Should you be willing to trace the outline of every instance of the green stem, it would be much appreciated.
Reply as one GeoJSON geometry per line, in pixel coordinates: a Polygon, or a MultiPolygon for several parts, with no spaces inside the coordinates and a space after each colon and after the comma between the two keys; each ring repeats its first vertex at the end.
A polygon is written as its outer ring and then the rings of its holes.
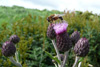
{"type": "MultiPolygon", "coordinates": [[[[58,49],[56,45],[55,40],[52,40],[53,45],[56,51],[58,59],[60,60],[60,64],[61,62],[61,60],[58,49]]],[[[62,65],[58,64],[59,67],[62,67],[60,66],[62,65]]]]}
{"type": "Polygon", "coordinates": [[[9,56],[10,61],[18,67],[22,67],[22,65],[14,60],[15,59],[11,56],[10,58],[9,56]]]}
{"type": "Polygon", "coordinates": [[[19,62],[18,59],[18,51],[16,51],[15,56],[17,62],[19,62]]]}
{"type": "Polygon", "coordinates": [[[78,65],[78,67],[81,67],[81,63],[82,63],[81,61],[78,65]]]}
{"type": "Polygon", "coordinates": [[[56,63],[54,63],[55,67],[58,67],[56,63]]]}
{"type": "Polygon", "coordinates": [[[68,55],[69,51],[67,51],[66,50],[65,55],[63,62],[62,67],[65,67],[66,61],[67,63],[68,55]]]}
{"type": "Polygon", "coordinates": [[[77,64],[80,57],[76,56],[75,61],[72,67],[76,67],[77,64]]]}

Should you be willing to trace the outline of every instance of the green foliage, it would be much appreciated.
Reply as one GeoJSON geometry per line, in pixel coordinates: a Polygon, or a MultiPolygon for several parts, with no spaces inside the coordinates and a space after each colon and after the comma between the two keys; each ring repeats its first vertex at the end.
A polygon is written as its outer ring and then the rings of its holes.
{"type": "MultiPolygon", "coordinates": [[[[20,61],[23,66],[24,67],[33,67],[31,66],[40,67],[52,67],[54,66],[51,59],[48,56],[44,51],[46,51],[50,53],[52,55],[56,55],[54,48],[50,40],[50,39],[47,38],[46,33],[48,25],[48,23],[46,19],[49,15],[54,14],[63,13],[61,12],[52,10],[54,11],[51,11],[45,10],[41,11],[36,9],[26,9],[22,7],[15,6],[11,7],[7,7],[1,6],[0,9],[0,44],[0,66],[7,67],[7,66],[11,67],[15,67],[9,60],[9,59],[3,56],[1,52],[1,49],[3,42],[7,41],[11,35],[15,34],[19,36],[20,38],[20,42],[16,45],[18,46],[17,49],[20,54],[19,57],[20,61]]],[[[100,27],[99,29],[100,23],[100,16],[87,11],[83,13],[84,12],[78,11],[80,12],[76,11],[77,12],[70,12],[72,13],[67,12],[63,18],[64,18],[64,20],[68,21],[69,26],[68,28],[68,32],[71,36],[71,34],[74,30],[78,30],[81,34],[81,37],[85,37],[88,38],[90,46],[90,50],[88,55],[83,61],[83,66],[89,64],[91,64],[96,67],[100,67],[100,49],[100,27]]],[[[69,52],[68,64],[66,65],[69,67],[71,67],[74,62],[74,57],[75,55],[72,50],[71,52],[69,52]]]]}
{"type": "MultiPolygon", "coordinates": [[[[32,15],[34,18],[34,22],[39,22],[38,19],[39,18],[45,18],[45,16],[49,16],[49,15],[57,13],[60,14],[58,13],[63,13],[55,10],[51,11],[45,10],[41,11],[37,9],[27,9],[23,7],[15,6],[12,7],[0,6],[0,25],[5,22],[7,22],[9,24],[13,23],[11,22],[16,22],[16,21],[21,19],[25,17],[27,17],[27,15],[32,15]]],[[[31,20],[33,20],[32,18],[31,20]]]]}
{"type": "Polygon", "coordinates": [[[45,51],[48,56],[53,60],[57,62],[59,65],[60,63],[60,59],[59,61],[57,57],[53,57],[49,52],[45,51]]]}
{"type": "Polygon", "coordinates": [[[42,67],[46,65],[44,62],[47,60],[45,60],[47,56],[45,54],[41,47],[33,47],[33,49],[28,51],[28,53],[30,53],[28,58],[26,59],[28,60],[25,60],[28,66],[29,67],[42,67]]]}

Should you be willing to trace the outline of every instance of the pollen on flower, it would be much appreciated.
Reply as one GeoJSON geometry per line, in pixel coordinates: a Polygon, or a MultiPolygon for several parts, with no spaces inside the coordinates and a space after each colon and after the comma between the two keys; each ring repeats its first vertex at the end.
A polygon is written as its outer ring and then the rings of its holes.
{"type": "Polygon", "coordinates": [[[62,23],[57,23],[54,27],[54,31],[55,29],[56,34],[58,34],[62,33],[66,31],[68,26],[68,23],[64,22],[62,23]]]}

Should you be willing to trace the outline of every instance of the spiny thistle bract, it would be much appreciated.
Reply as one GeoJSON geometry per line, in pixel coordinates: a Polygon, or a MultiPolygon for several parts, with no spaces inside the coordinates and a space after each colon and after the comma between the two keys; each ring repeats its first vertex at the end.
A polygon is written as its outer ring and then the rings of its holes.
{"type": "Polygon", "coordinates": [[[17,35],[13,35],[8,39],[11,39],[9,40],[15,44],[19,42],[20,40],[20,39],[17,35]]]}
{"type": "Polygon", "coordinates": [[[80,33],[78,31],[74,31],[71,36],[71,38],[70,36],[71,40],[74,44],[77,43],[77,42],[80,38],[80,33]]]}
{"type": "Polygon", "coordinates": [[[16,51],[16,47],[15,47],[14,43],[13,43],[9,41],[5,41],[7,42],[3,43],[2,48],[2,54],[7,57],[13,56],[14,55],[16,51]]]}
{"type": "Polygon", "coordinates": [[[88,54],[89,50],[89,44],[88,39],[84,38],[80,38],[82,39],[78,39],[80,40],[75,44],[74,51],[77,56],[84,57],[88,54]]]}
{"type": "Polygon", "coordinates": [[[55,32],[53,28],[55,24],[51,23],[48,27],[47,32],[47,37],[51,39],[54,39],[56,36],[55,32]]]}
{"type": "Polygon", "coordinates": [[[72,44],[69,36],[67,32],[65,31],[67,31],[68,23],[65,21],[62,22],[64,23],[56,23],[56,26],[55,24],[54,29],[56,33],[56,41],[57,47],[59,50],[60,51],[64,52],[69,50],[72,46],[72,44]]]}

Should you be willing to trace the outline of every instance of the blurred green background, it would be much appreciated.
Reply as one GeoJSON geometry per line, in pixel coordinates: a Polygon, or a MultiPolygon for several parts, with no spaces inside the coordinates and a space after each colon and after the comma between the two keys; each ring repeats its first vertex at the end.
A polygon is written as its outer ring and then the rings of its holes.
{"type": "MultiPolygon", "coordinates": [[[[18,46],[17,49],[20,54],[19,56],[19,60],[23,67],[54,67],[52,60],[44,51],[48,51],[51,55],[55,56],[56,54],[50,39],[48,37],[47,39],[46,33],[48,26],[47,17],[51,15],[52,14],[60,14],[65,13],[65,16],[63,16],[64,20],[68,21],[69,26],[68,28],[68,32],[70,36],[73,32],[75,30],[79,31],[81,35],[81,37],[86,37],[89,41],[90,46],[90,50],[87,56],[82,60],[83,62],[82,66],[84,67],[88,67],[88,64],[90,64],[94,66],[95,67],[100,67],[100,32],[100,15],[94,14],[90,13],[92,12],[84,11],[86,12],[76,11],[72,12],[68,11],[66,13],[64,12],[57,11],[55,10],[49,11],[45,9],[44,10],[32,9],[27,9],[23,7],[16,6],[10,7],[0,6],[0,66],[3,67],[17,67],[11,63],[8,58],[3,56],[1,52],[2,44],[9,39],[10,36],[14,34],[18,35],[20,38],[20,42],[16,45],[18,46]]],[[[75,57],[75,55],[73,51],[70,51],[68,59],[67,66],[70,67],[73,65],[75,57]]]]}

